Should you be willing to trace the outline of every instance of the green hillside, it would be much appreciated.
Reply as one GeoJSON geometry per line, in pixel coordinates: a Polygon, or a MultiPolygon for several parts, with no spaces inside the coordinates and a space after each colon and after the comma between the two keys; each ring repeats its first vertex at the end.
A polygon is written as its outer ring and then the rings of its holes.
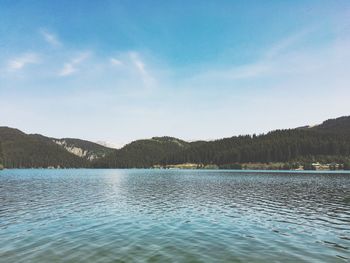
{"type": "Polygon", "coordinates": [[[126,145],[121,150],[116,150],[111,154],[95,162],[95,167],[124,168],[146,168],[150,167],[155,164],[159,163],[166,158],[170,158],[174,154],[180,151],[189,147],[189,143],[179,139],[170,137],[154,137],[147,140],[138,140],[126,145]]]}
{"type": "Polygon", "coordinates": [[[69,138],[65,139],[56,139],[47,137],[37,134],[26,134],[19,130],[7,127],[0,127],[0,164],[7,168],[27,168],[50,167],[64,167],[68,168],[91,167],[91,161],[105,156],[115,150],[92,142],[77,139],[73,139],[69,138]]]}
{"type": "Polygon", "coordinates": [[[36,167],[85,167],[108,168],[148,168],[156,165],[167,166],[189,163],[197,164],[201,167],[206,166],[233,167],[237,167],[241,164],[254,163],[273,163],[287,167],[293,167],[297,164],[305,164],[305,167],[313,162],[341,164],[345,168],[350,167],[350,117],[343,117],[335,119],[328,120],[319,125],[311,127],[307,126],[299,128],[273,131],[266,134],[238,136],[211,141],[202,141],[188,142],[172,137],[155,137],[148,139],[134,141],[118,150],[106,147],[87,141],[69,138],[59,139],[51,138],[36,134],[26,134],[16,129],[5,127],[0,127],[0,164],[7,168],[36,167]]]}
{"type": "Polygon", "coordinates": [[[272,162],[285,163],[300,162],[298,163],[325,162],[349,163],[350,157],[350,134],[348,129],[350,126],[350,117],[343,117],[326,121],[320,125],[310,128],[303,128],[273,131],[266,134],[258,135],[235,136],[230,138],[226,138],[213,141],[198,141],[189,143],[173,138],[168,139],[163,142],[153,138],[149,140],[140,140],[132,143],[104,158],[94,165],[98,167],[150,167],[154,165],[170,165],[186,163],[194,163],[206,165],[214,164],[219,166],[228,167],[233,164],[254,162],[259,163],[268,163],[272,162]]]}
{"type": "Polygon", "coordinates": [[[78,139],[70,138],[66,138],[58,139],[52,138],[53,141],[58,144],[65,148],[66,150],[75,154],[83,158],[84,159],[92,161],[103,157],[114,152],[114,149],[103,146],[89,141],[78,139]]]}
{"type": "Polygon", "coordinates": [[[28,135],[16,129],[5,127],[0,127],[0,140],[2,152],[2,160],[4,167],[11,168],[21,168],[44,167],[79,167],[88,166],[88,163],[84,160],[68,152],[63,148],[53,142],[49,138],[39,135],[28,135]]]}
{"type": "Polygon", "coordinates": [[[330,119],[325,121],[321,124],[310,128],[310,129],[314,130],[331,132],[332,133],[350,133],[350,116],[344,116],[334,119],[330,119]]]}

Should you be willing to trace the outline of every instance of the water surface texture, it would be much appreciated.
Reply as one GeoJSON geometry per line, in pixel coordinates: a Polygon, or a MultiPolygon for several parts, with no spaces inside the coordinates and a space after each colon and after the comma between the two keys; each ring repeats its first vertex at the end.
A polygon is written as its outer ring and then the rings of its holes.
{"type": "Polygon", "coordinates": [[[0,170],[0,262],[7,262],[280,262],[350,262],[350,174],[342,174],[254,172],[167,170],[83,170],[0,170]]]}

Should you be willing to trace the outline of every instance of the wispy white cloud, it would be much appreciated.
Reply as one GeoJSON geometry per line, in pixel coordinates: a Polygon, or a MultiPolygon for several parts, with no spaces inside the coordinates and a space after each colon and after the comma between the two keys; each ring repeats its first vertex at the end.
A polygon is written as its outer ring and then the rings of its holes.
{"type": "Polygon", "coordinates": [[[110,64],[115,66],[119,66],[124,64],[123,63],[121,60],[111,57],[109,60],[110,64]]]}
{"type": "MultiPolygon", "coordinates": [[[[310,47],[303,45],[304,41],[307,40],[308,34],[314,32],[310,29],[306,29],[299,32],[292,34],[272,45],[259,57],[251,63],[239,65],[234,67],[214,68],[209,67],[192,76],[189,81],[191,86],[195,83],[205,84],[206,87],[219,83],[223,86],[237,86],[237,81],[244,80],[251,82],[257,82],[262,78],[271,80],[275,80],[281,77],[287,78],[299,79],[304,78],[306,74],[315,77],[319,73],[319,79],[332,72],[343,72],[344,59],[348,52],[346,46],[350,41],[346,38],[339,40],[310,47]]],[[[268,87],[263,81],[258,85],[268,87]]]]}
{"type": "Polygon", "coordinates": [[[43,37],[45,41],[54,47],[59,47],[63,45],[56,35],[44,29],[41,29],[40,32],[43,37]]]}
{"type": "Polygon", "coordinates": [[[19,70],[29,64],[34,64],[39,63],[39,56],[35,53],[27,53],[9,60],[8,63],[8,70],[13,71],[19,70]]]}
{"type": "Polygon", "coordinates": [[[136,52],[131,52],[130,51],[129,56],[133,65],[137,70],[142,79],[143,83],[147,85],[151,85],[155,84],[155,79],[149,72],[146,68],[146,66],[144,62],[141,58],[139,54],[136,52]]]}
{"type": "Polygon", "coordinates": [[[295,45],[297,44],[304,39],[316,29],[309,27],[289,35],[275,43],[264,53],[264,57],[267,58],[272,58],[276,56],[281,55],[282,53],[287,51],[295,45]]]}
{"type": "Polygon", "coordinates": [[[67,76],[72,74],[78,70],[72,65],[74,64],[69,63],[65,63],[63,67],[59,74],[61,76],[67,76]]]}
{"type": "Polygon", "coordinates": [[[90,56],[90,53],[88,52],[84,52],[73,58],[68,62],[64,64],[62,69],[60,70],[59,75],[60,76],[68,76],[73,74],[78,71],[79,67],[78,69],[79,64],[80,64],[90,56]]]}
{"type": "MultiPolygon", "coordinates": [[[[180,71],[155,63],[158,59],[137,51],[114,53],[98,56],[99,52],[93,53],[88,52],[82,53],[70,48],[42,51],[40,58],[41,65],[36,71],[26,75],[30,79],[42,81],[45,85],[32,84],[32,90],[20,80],[13,79],[14,74],[8,74],[7,84],[0,85],[0,89],[6,87],[17,87],[23,94],[29,89],[31,100],[22,95],[23,103],[9,103],[5,112],[0,112],[2,119],[10,121],[17,120],[21,126],[23,112],[28,114],[28,108],[34,111],[28,118],[28,125],[40,125],[43,121],[40,117],[43,109],[55,116],[55,122],[51,122],[52,131],[59,130],[64,124],[81,133],[89,134],[112,141],[135,139],[139,136],[147,137],[148,133],[169,134],[202,138],[221,137],[250,132],[264,132],[269,129],[296,126],[308,120],[340,115],[350,109],[346,101],[349,96],[350,75],[348,71],[350,64],[349,38],[344,37],[308,47],[303,41],[309,37],[307,33],[297,33],[273,44],[251,63],[236,66],[207,64],[198,74],[191,69],[180,71]],[[45,87],[49,91],[62,87],[60,94],[46,96],[41,87],[45,87]],[[85,74],[77,74],[73,81],[68,78],[50,79],[51,75],[69,76],[79,71],[85,74]],[[110,126],[111,117],[118,120],[119,126],[110,126]],[[140,134],[137,128],[141,124],[145,133],[140,134]],[[164,125],[169,119],[172,115],[172,124],[164,125]],[[90,115],[86,116],[86,108],[90,108],[90,115]],[[62,64],[61,70],[57,73],[57,66],[62,64]],[[227,122],[228,115],[235,121],[227,122]],[[92,118],[96,125],[91,127],[92,118]],[[183,122],[188,126],[183,129],[183,122]],[[108,124],[111,129],[104,129],[108,124]],[[206,123],[217,123],[210,126],[206,123]]],[[[22,68],[30,59],[19,56],[12,65],[13,68],[22,68]]]]}

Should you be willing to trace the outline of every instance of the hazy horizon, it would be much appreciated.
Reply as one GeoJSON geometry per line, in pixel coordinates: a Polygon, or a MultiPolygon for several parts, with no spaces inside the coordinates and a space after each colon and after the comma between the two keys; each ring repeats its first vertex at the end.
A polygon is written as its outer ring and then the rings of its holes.
{"type": "Polygon", "coordinates": [[[28,133],[39,133],[47,136],[61,138],[67,137],[111,143],[118,147],[137,139],[159,136],[171,136],[186,140],[208,140],[244,134],[263,133],[273,130],[318,124],[327,119],[349,115],[350,79],[350,5],[348,1],[301,1],[297,2],[225,1],[205,3],[197,1],[152,2],[122,1],[87,2],[83,1],[38,2],[32,1],[18,2],[4,1],[0,8],[0,93],[1,100],[0,126],[14,127],[28,133]]]}

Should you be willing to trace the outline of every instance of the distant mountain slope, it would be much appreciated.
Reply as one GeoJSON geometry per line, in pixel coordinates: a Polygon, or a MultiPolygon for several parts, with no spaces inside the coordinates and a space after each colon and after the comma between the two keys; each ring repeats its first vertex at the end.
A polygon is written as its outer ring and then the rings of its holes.
{"type": "Polygon", "coordinates": [[[67,138],[63,139],[58,139],[46,137],[38,134],[26,134],[19,130],[7,127],[0,127],[0,163],[9,168],[32,167],[87,167],[91,167],[91,161],[103,157],[108,154],[112,153],[115,150],[95,143],[78,139],[67,138]]]}
{"type": "Polygon", "coordinates": [[[68,152],[63,148],[55,143],[49,138],[39,135],[29,135],[22,132],[20,130],[7,127],[0,127],[0,138],[2,161],[4,166],[8,168],[14,168],[51,167],[49,166],[58,167],[56,166],[65,167],[84,167],[89,165],[87,161],[68,152]]]}
{"type": "Polygon", "coordinates": [[[329,160],[329,162],[344,159],[349,159],[350,149],[350,134],[336,134],[321,132],[314,130],[296,130],[284,130],[274,131],[267,134],[256,136],[245,136],[235,137],[209,142],[205,144],[192,146],[185,150],[176,154],[173,159],[169,158],[162,161],[162,164],[172,164],[188,162],[220,165],[234,163],[261,162],[280,162],[329,160]]]}
{"type": "Polygon", "coordinates": [[[148,139],[134,141],[120,149],[112,149],[92,142],[76,139],[67,138],[63,139],[55,139],[36,134],[26,134],[16,129],[5,127],[0,127],[0,161],[6,168],[25,167],[47,167],[51,166],[70,167],[126,168],[147,168],[156,165],[171,165],[189,163],[209,165],[213,164],[222,166],[240,163],[258,162],[262,163],[277,162],[287,163],[302,162],[325,162],[350,163],[350,117],[342,117],[328,120],[319,125],[311,127],[307,126],[294,129],[280,130],[273,131],[266,134],[256,135],[237,136],[210,141],[202,141],[188,142],[172,137],[155,137],[148,139]]]}
{"type": "Polygon", "coordinates": [[[320,125],[310,128],[306,126],[301,128],[284,130],[278,130],[256,136],[237,136],[211,141],[199,141],[188,143],[175,138],[172,138],[165,143],[161,143],[153,138],[149,140],[142,140],[136,141],[113,153],[99,160],[95,165],[98,167],[149,167],[159,164],[163,165],[187,163],[210,164],[224,165],[225,164],[255,162],[292,162],[296,161],[303,162],[323,161],[328,162],[348,162],[350,159],[350,134],[348,129],[350,126],[350,117],[343,117],[336,119],[328,120],[320,125]],[[173,142],[180,141],[179,145],[173,142]]]}
{"type": "Polygon", "coordinates": [[[171,137],[154,137],[147,140],[138,140],[128,144],[119,150],[116,150],[111,154],[95,162],[95,167],[109,167],[128,168],[133,167],[138,168],[149,167],[156,163],[160,162],[167,156],[171,156],[179,151],[180,151],[189,147],[189,143],[179,139],[171,137]]]}
{"type": "Polygon", "coordinates": [[[62,146],[63,147],[68,151],[78,156],[91,161],[94,160],[101,158],[113,152],[115,149],[110,148],[103,146],[99,144],[84,140],[70,138],[56,139],[51,139],[57,144],[62,146]]]}
{"type": "Polygon", "coordinates": [[[321,124],[313,127],[310,129],[317,130],[321,130],[330,132],[341,133],[345,133],[350,132],[350,116],[345,116],[343,117],[336,118],[334,119],[330,119],[325,121],[321,124]]]}

